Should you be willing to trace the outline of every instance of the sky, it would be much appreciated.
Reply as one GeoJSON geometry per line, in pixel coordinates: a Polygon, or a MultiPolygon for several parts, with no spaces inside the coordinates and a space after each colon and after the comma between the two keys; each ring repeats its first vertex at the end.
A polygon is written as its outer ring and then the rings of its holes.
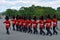
{"type": "Polygon", "coordinates": [[[5,9],[14,9],[18,10],[22,7],[28,7],[32,5],[39,6],[40,6],[44,7],[42,6],[47,7],[51,7],[55,9],[57,9],[57,7],[60,7],[60,0],[0,0],[0,12],[3,12],[7,10],[5,9]]]}

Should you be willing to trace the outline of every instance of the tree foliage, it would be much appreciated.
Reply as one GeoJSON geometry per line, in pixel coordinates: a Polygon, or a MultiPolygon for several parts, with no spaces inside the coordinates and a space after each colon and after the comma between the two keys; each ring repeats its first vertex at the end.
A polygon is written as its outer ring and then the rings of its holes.
{"type": "Polygon", "coordinates": [[[48,14],[50,15],[55,14],[56,14],[58,19],[60,20],[60,7],[56,8],[58,9],[56,10],[50,7],[46,7],[36,6],[33,5],[29,7],[21,7],[18,11],[14,9],[8,9],[3,13],[6,15],[10,16],[10,17],[18,15],[23,16],[27,16],[25,17],[31,16],[31,17],[35,15],[38,19],[42,14],[44,17],[48,14]]]}

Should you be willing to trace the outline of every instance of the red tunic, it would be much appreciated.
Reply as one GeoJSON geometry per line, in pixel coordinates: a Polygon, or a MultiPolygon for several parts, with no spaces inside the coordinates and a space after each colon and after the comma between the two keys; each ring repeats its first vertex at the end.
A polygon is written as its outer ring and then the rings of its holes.
{"type": "Polygon", "coordinates": [[[21,19],[21,26],[23,26],[24,21],[25,20],[21,19]]]}
{"type": "Polygon", "coordinates": [[[16,24],[16,20],[14,19],[10,20],[13,22],[11,23],[15,25],[16,24]]]}
{"type": "Polygon", "coordinates": [[[53,22],[49,19],[47,19],[46,22],[46,28],[51,28],[51,22],[53,22]]]}
{"type": "Polygon", "coordinates": [[[6,28],[9,28],[10,26],[10,21],[9,20],[5,20],[7,21],[2,22],[6,24],[6,28]]]}
{"type": "Polygon", "coordinates": [[[25,27],[26,27],[27,23],[26,25],[26,20],[23,20],[22,22],[22,26],[25,27]]]}
{"type": "Polygon", "coordinates": [[[18,20],[19,27],[20,26],[22,26],[22,19],[18,20]]]}
{"type": "Polygon", "coordinates": [[[32,21],[31,20],[27,20],[27,24],[28,28],[31,27],[32,27],[32,21]]]}
{"type": "Polygon", "coordinates": [[[40,20],[39,22],[40,28],[44,28],[44,20],[40,20]]]}
{"type": "Polygon", "coordinates": [[[15,24],[18,26],[19,26],[18,22],[19,22],[17,19],[15,24]]]}
{"type": "Polygon", "coordinates": [[[32,22],[33,28],[37,28],[37,21],[34,21],[32,22]]]}
{"type": "Polygon", "coordinates": [[[53,18],[53,27],[57,27],[57,19],[55,18],[53,18]]]}

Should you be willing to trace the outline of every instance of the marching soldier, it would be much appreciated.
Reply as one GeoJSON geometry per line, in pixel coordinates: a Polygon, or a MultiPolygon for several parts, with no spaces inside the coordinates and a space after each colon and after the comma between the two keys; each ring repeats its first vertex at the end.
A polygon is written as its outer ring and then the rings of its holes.
{"type": "Polygon", "coordinates": [[[46,22],[46,26],[47,34],[45,35],[49,35],[49,33],[51,37],[52,35],[52,34],[50,30],[51,28],[52,23],[50,22],[52,22],[50,18],[50,14],[49,16],[48,14],[46,22]]]}
{"type": "Polygon", "coordinates": [[[53,20],[52,18],[53,22],[53,34],[57,34],[58,32],[56,30],[57,24],[57,20],[56,15],[53,15],[53,20]]]}
{"type": "Polygon", "coordinates": [[[32,21],[30,16],[27,20],[27,23],[28,33],[32,33],[32,21]]]}
{"type": "Polygon", "coordinates": [[[46,27],[44,27],[45,22],[44,21],[43,16],[41,16],[39,22],[39,27],[41,36],[42,34],[45,35],[45,32],[42,30],[46,27]]]}
{"type": "Polygon", "coordinates": [[[38,33],[37,29],[37,25],[36,16],[34,16],[32,24],[33,26],[33,33],[36,34],[38,33]]]}
{"type": "Polygon", "coordinates": [[[13,30],[15,30],[15,25],[16,21],[15,16],[13,16],[11,21],[12,21],[13,30]]]}
{"type": "Polygon", "coordinates": [[[10,28],[10,24],[9,17],[7,16],[4,18],[6,19],[3,23],[7,24],[6,25],[6,30],[7,32],[5,33],[10,34],[9,29],[10,28]]]}

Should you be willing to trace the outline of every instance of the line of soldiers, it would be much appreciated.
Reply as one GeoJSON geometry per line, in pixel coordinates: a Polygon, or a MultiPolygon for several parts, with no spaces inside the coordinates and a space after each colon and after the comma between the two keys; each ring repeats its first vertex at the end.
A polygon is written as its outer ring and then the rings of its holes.
{"type": "Polygon", "coordinates": [[[16,18],[14,15],[11,20],[11,21],[9,21],[9,17],[7,15],[5,18],[6,20],[4,22],[6,25],[7,34],[9,34],[10,22],[12,21],[12,25],[13,29],[14,30],[22,32],[26,32],[36,34],[38,34],[38,29],[37,31],[38,26],[37,25],[39,24],[40,35],[48,35],[52,36],[52,34],[59,34],[58,33],[56,30],[57,24],[57,20],[56,15],[53,15],[52,21],[50,18],[50,15],[47,15],[46,19],[47,18],[45,21],[43,16],[40,16],[39,21],[37,23],[36,16],[33,17],[33,21],[31,18],[32,17],[25,18],[27,17],[22,17],[17,15],[16,18]],[[45,33],[43,29],[45,29],[46,28],[47,33],[45,33]],[[50,29],[53,28],[53,33],[52,33],[50,29]],[[52,22],[53,22],[53,23],[52,24],[52,22]],[[52,25],[53,25],[53,26],[52,27],[52,25]],[[16,28],[15,29],[15,27],[16,27],[16,28]],[[33,29],[33,30],[32,31],[32,29],[33,29]]]}

